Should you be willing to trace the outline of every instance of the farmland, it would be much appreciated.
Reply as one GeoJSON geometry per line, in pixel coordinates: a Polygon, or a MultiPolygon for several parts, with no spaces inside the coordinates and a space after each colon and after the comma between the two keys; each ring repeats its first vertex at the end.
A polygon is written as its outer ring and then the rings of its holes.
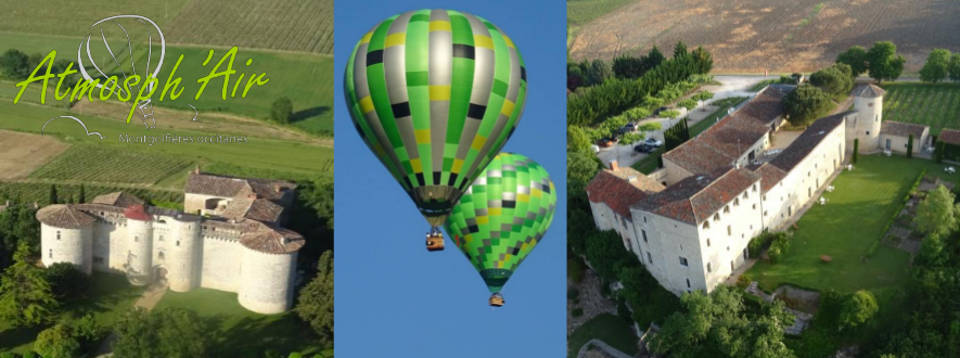
{"type": "MultiPolygon", "coordinates": [[[[869,46],[876,41],[890,40],[898,44],[898,51],[907,59],[906,72],[918,71],[931,48],[960,48],[956,18],[960,17],[960,2],[949,0],[874,1],[806,0],[787,2],[768,0],[720,1],[699,0],[679,2],[666,0],[651,0],[630,3],[579,27],[569,46],[571,58],[578,60],[598,57],[610,60],[617,52],[632,52],[636,55],[644,53],[654,44],[672,49],[673,44],[681,40],[691,46],[702,45],[713,54],[715,73],[741,73],[810,71],[832,63],[837,54],[853,45],[869,46]]],[[[582,16],[571,7],[571,18],[582,16]]]]}
{"type": "Polygon", "coordinates": [[[26,176],[35,169],[66,150],[68,146],[50,137],[43,137],[39,135],[0,130],[0,148],[6,148],[0,154],[0,179],[12,179],[26,176]]]}
{"type": "Polygon", "coordinates": [[[891,83],[882,85],[886,91],[883,107],[885,120],[890,120],[923,124],[930,126],[931,134],[936,135],[944,128],[960,129],[960,85],[952,84],[891,83]]]}
{"type": "Polygon", "coordinates": [[[92,144],[77,145],[69,151],[30,174],[32,178],[68,181],[92,182],[127,183],[152,184],[168,176],[187,171],[193,162],[174,156],[155,153],[146,155],[137,152],[123,151],[92,144]]]}
{"type": "Polygon", "coordinates": [[[243,48],[258,48],[331,54],[333,50],[333,0],[305,1],[288,0],[282,1],[234,0],[193,1],[187,3],[176,18],[165,28],[172,42],[207,44],[229,46],[239,46],[243,48]]]}

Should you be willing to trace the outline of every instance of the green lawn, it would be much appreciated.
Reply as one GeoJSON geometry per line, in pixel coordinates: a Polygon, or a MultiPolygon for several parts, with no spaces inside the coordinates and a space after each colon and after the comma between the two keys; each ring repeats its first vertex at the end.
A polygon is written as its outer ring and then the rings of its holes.
{"type": "Polygon", "coordinates": [[[891,120],[924,124],[931,126],[931,134],[937,135],[942,128],[960,129],[960,84],[886,83],[882,86],[887,92],[884,98],[883,108],[885,120],[891,120]]]}
{"type": "Polygon", "coordinates": [[[882,237],[885,224],[900,204],[907,191],[922,169],[926,168],[929,175],[942,175],[942,166],[926,160],[899,157],[861,156],[854,172],[842,172],[833,183],[836,191],[823,195],[829,200],[827,205],[815,205],[800,219],[791,247],[780,263],[773,264],[763,261],[757,263],[749,272],[753,279],[759,281],[761,288],[769,291],[785,283],[821,290],[831,288],[843,292],[852,292],[859,289],[869,289],[879,296],[887,290],[902,286],[908,279],[908,252],[881,245],[874,256],[866,261],[861,260],[871,243],[882,237]],[[818,258],[822,255],[832,256],[832,262],[824,263],[818,258]]]}
{"type": "MultiPolygon", "coordinates": [[[[130,285],[122,274],[94,273],[89,291],[86,298],[70,304],[63,309],[62,316],[69,315],[77,318],[89,313],[93,315],[95,320],[104,327],[109,327],[128,310],[132,307],[137,298],[141,295],[143,288],[130,285]]],[[[21,353],[31,349],[37,333],[46,327],[10,329],[4,322],[0,322],[0,352],[10,350],[21,353]]]]}
{"type": "Polygon", "coordinates": [[[621,317],[605,313],[597,316],[589,320],[575,330],[568,338],[568,358],[576,358],[579,350],[585,343],[591,339],[598,339],[623,352],[632,355],[637,353],[637,346],[638,338],[635,334],[633,329],[632,322],[622,319],[621,317]]]}
{"type": "Polygon", "coordinates": [[[194,311],[202,317],[213,321],[219,330],[209,335],[215,339],[215,351],[222,356],[237,357],[262,357],[264,352],[270,350],[285,355],[291,352],[317,353],[325,349],[316,340],[311,328],[303,322],[292,312],[274,315],[264,315],[251,312],[240,306],[237,300],[237,294],[202,288],[185,293],[167,292],[156,307],[180,307],[194,311]]]}

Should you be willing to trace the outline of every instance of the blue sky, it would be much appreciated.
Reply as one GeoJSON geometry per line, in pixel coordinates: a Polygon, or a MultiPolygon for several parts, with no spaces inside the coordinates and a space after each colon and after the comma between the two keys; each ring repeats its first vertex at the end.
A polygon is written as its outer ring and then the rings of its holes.
{"type": "Polygon", "coordinates": [[[565,194],[565,3],[561,1],[373,1],[335,1],[335,69],[336,73],[335,126],[335,288],[335,350],[338,357],[558,357],[566,356],[565,194]],[[475,270],[448,238],[445,251],[428,253],[422,241],[428,225],[411,201],[354,131],[344,102],[342,76],[348,56],[361,36],[382,19],[402,12],[423,8],[445,8],[469,12],[497,24],[518,46],[526,64],[529,84],[526,108],[516,132],[503,150],[528,156],[545,166],[558,188],[558,207],[551,229],[503,288],[507,304],[497,309],[487,306],[488,290],[475,270]]]}

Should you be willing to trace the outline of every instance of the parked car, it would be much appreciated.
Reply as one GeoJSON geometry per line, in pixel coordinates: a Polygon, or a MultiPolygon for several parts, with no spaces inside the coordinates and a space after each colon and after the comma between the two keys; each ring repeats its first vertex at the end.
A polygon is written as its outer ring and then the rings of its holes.
{"type": "Polygon", "coordinates": [[[664,106],[657,109],[653,112],[653,115],[658,115],[659,113],[668,109],[668,107],[664,106]]]}
{"type": "Polygon", "coordinates": [[[658,148],[662,146],[663,142],[657,139],[652,137],[649,137],[642,143],[653,148],[658,148]]]}
{"type": "Polygon", "coordinates": [[[615,142],[616,141],[611,138],[601,138],[597,143],[600,147],[604,148],[611,147],[615,142]]]}
{"type": "Polygon", "coordinates": [[[656,148],[654,148],[650,146],[645,143],[641,143],[636,145],[635,145],[633,149],[637,152],[640,153],[647,153],[651,152],[656,148]]]}
{"type": "Polygon", "coordinates": [[[636,131],[637,127],[637,125],[638,124],[630,122],[632,123],[628,123],[623,127],[627,132],[631,132],[636,131]]]}

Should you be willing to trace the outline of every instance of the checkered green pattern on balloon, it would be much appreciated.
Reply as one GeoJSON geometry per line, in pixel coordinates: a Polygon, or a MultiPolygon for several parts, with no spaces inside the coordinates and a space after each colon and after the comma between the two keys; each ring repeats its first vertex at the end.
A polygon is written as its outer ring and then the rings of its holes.
{"type": "Polygon", "coordinates": [[[495,25],[480,17],[457,11],[428,9],[407,12],[386,19],[379,23],[358,42],[349,60],[345,75],[345,96],[357,131],[383,164],[408,193],[431,224],[439,226],[463,192],[503,146],[515,128],[522,112],[526,94],[526,71],[520,53],[510,39],[495,25]]]}
{"type": "Polygon", "coordinates": [[[447,219],[445,227],[452,240],[481,274],[491,292],[498,292],[516,269],[532,250],[544,235],[552,221],[557,199],[555,187],[548,174],[541,165],[522,155],[510,153],[499,153],[466,191],[447,219]]]}

